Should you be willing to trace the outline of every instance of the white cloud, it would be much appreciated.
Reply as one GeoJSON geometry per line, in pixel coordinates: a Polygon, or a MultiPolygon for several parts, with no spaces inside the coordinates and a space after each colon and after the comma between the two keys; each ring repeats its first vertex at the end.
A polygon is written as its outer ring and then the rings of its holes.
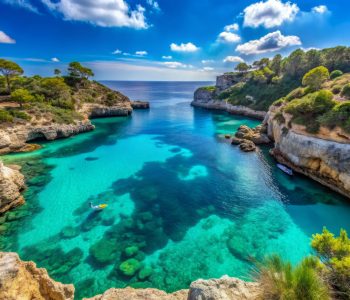
{"type": "Polygon", "coordinates": [[[170,47],[171,50],[177,52],[195,52],[199,50],[199,48],[197,46],[190,42],[186,43],[182,43],[179,45],[178,45],[174,43],[171,44],[170,47]]]}
{"type": "Polygon", "coordinates": [[[158,2],[154,0],[147,0],[147,4],[151,6],[154,10],[159,11],[160,11],[160,7],[158,2]]]}
{"type": "Polygon", "coordinates": [[[139,29],[145,29],[149,27],[144,16],[145,9],[141,5],[137,5],[135,10],[131,10],[128,4],[123,0],[101,0],[97,1],[85,0],[61,0],[57,1],[47,0],[42,0],[43,3],[47,5],[50,10],[61,12],[66,20],[82,21],[105,27],[129,27],[139,29]]]}
{"type": "Polygon", "coordinates": [[[233,31],[238,31],[239,29],[239,25],[237,23],[233,23],[235,24],[228,25],[224,27],[224,30],[228,32],[233,31]]]}
{"type": "Polygon", "coordinates": [[[54,57],[50,59],[52,60],[50,61],[55,62],[60,62],[60,60],[58,58],[54,57]]]}
{"type": "Polygon", "coordinates": [[[120,54],[123,52],[121,50],[117,49],[111,53],[114,54],[120,54]]]}
{"type": "Polygon", "coordinates": [[[252,40],[246,43],[237,46],[236,51],[246,55],[251,55],[258,54],[275,51],[291,46],[301,45],[302,44],[299,37],[295,36],[286,36],[282,35],[280,31],[275,31],[264,36],[257,40],[252,40]]]}
{"type": "Polygon", "coordinates": [[[214,63],[214,60],[202,60],[201,63],[203,64],[207,64],[214,63]]]}
{"type": "Polygon", "coordinates": [[[235,33],[225,31],[220,33],[217,40],[218,40],[218,42],[235,43],[239,42],[241,39],[241,37],[235,33]]]}
{"type": "Polygon", "coordinates": [[[328,12],[328,10],[327,6],[323,5],[320,5],[312,8],[312,12],[320,14],[324,14],[328,12]]]}
{"type": "Polygon", "coordinates": [[[126,56],[130,56],[131,54],[127,52],[124,52],[123,55],[126,56]]]}
{"type": "Polygon", "coordinates": [[[11,44],[17,43],[16,42],[16,41],[7,35],[5,32],[1,31],[0,32],[0,43],[11,44]]]}
{"type": "Polygon", "coordinates": [[[135,54],[137,56],[144,56],[148,55],[148,52],[146,51],[136,51],[135,54]]]}
{"type": "Polygon", "coordinates": [[[170,56],[162,56],[162,59],[167,59],[168,60],[172,59],[172,56],[168,55],[170,56]]]}
{"type": "Polygon", "coordinates": [[[178,68],[187,68],[191,66],[184,64],[180,62],[165,62],[163,63],[162,64],[169,68],[175,69],[178,68]]]}
{"type": "Polygon", "coordinates": [[[31,11],[37,13],[39,13],[36,7],[33,6],[30,2],[31,1],[25,0],[4,0],[4,2],[11,5],[20,7],[31,11]]]}
{"type": "Polygon", "coordinates": [[[214,68],[210,67],[204,67],[203,70],[209,72],[214,70],[214,68]]]}
{"type": "Polygon", "coordinates": [[[262,25],[266,28],[270,28],[282,25],[286,21],[293,21],[295,17],[299,11],[297,4],[293,4],[290,2],[283,3],[281,0],[267,0],[266,2],[262,1],[253,4],[249,6],[244,9],[244,26],[256,28],[262,25]]]}
{"type": "Polygon", "coordinates": [[[238,56],[228,56],[222,61],[225,63],[240,63],[245,61],[240,57],[238,56]]]}

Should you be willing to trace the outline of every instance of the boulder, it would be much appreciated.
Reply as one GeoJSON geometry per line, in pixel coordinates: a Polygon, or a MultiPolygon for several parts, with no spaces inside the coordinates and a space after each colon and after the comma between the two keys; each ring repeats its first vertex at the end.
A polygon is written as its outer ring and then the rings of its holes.
{"type": "Polygon", "coordinates": [[[251,152],[256,150],[256,146],[255,145],[252,141],[248,140],[243,140],[239,145],[239,147],[242,151],[247,152],[251,152]]]}
{"type": "Polygon", "coordinates": [[[16,253],[10,253],[0,252],[0,299],[13,300],[60,300],[74,300],[74,286],[71,284],[63,284],[55,281],[50,278],[46,270],[41,268],[37,268],[34,262],[25,262],[21,261],[16,253]]]}

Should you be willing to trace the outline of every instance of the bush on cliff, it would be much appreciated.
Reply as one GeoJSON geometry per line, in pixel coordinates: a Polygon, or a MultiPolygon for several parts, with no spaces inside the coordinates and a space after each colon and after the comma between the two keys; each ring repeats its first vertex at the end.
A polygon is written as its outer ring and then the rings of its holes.
{"type": "Polygon", "coordinates": [[[328,287],[321,275],[322,264],[314,257],[309,257],[305,258],[296,266],[292,266],[291,263],[283,261],[279,256],[274,255],[268,258],[267,258],[263,265],[259,267],[258,276],[258,281],[262,284],[263,290],[263,299],[269,300],[274,299],[303,300],[326,300],[330,299],[328,287]]]}
{"type": "Polygon", "coordinates": [[[21,107],[26,103],[34,100],[34,97],[28,90],[20,88],[21,89],[17,89],[11,93],[11,100],[20,104],[21,107]]]}
{"type": "Polygon", "coordinates": [[[13,117],[8,111],[1,109],[0,110],[0,123],[13,122],[13,117]]]}
{"type": "Polygon", "coordinates": [[[332,287],[337,298],[342,299],[350,299],[350,240],[345,230],[341,229],[339,237],[335,237],[333,233],[329,232],[325,227],[322,233],[313,235],[313,239],[311,245],[326,268],[327,279],[331,287],[332,287]]]}
{"type": "Polygon", "coordinates": [[[320,89],[322,84],[330,77],[328,69],[323,66],[319,66],[311,70],[305,74],[302,80],[302,85],[307,86],[312,90],[310,91],[316,91],[320,89]]]}
{"type": "Polygon", "coordinates": [[[331,72],[330,77],[330,79],[334,79],[343,75],[343,72],[339,70],[333,70],[335,71],[331,72]]]}

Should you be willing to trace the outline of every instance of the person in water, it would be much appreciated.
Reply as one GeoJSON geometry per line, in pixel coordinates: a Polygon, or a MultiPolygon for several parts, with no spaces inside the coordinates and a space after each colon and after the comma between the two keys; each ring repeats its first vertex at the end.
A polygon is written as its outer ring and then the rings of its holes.
{"type": "Polygon", "coordinates": [[[101,209],[99,205],[93,205],[93,203],[92,202],[88,203],[90,204],[90,208],[94,210],[98,210],[101,209]]]}

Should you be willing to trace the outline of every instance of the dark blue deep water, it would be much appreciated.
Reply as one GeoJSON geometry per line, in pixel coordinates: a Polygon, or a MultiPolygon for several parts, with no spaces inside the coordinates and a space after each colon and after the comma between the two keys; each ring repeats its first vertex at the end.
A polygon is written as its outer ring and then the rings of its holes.
{"type": "Polygon", "coordinates": [[[47,268],[52,277],[62,282],[75,284],[78,298],[95,295],[111,287],[153,287],[171,291],[187,288],[191,281],[200,278],[220,277],[225,274],[250,279],[252,260],[259,261],[267,254],[278,253],[294,263],[311,252],[309,244],[312,233],[321,232],[323,225],[336,232],[342,227],[350,231],[350,207],[346,200],[318,184],[302,176],[289,177],[276,168],[273,160],[268,154],[268,147],[260,148],[256,153],[245,153],[227,143],[220,135],[234,132],[241,124],[258,125],[258,121],[238,116],[192,108],[190,102],[196,88],[210,83],[186,82],[104,82],[107,86],[121,91],[132,99],[150,101],[152,109],[135,111],[132,117],[94,120],[97,130],[71,138],[43,144],[44,148],[36,152],[5,157],[7,161],[21,164],[28,179],[27,204],[11,213],[0,240],[2,250],[19,252],[23,259],[35,261],[39,266],[47,268]],[[89,210],[90,200],[95,204],[106,203],[109,207],[98,213],[89,210]]]}

